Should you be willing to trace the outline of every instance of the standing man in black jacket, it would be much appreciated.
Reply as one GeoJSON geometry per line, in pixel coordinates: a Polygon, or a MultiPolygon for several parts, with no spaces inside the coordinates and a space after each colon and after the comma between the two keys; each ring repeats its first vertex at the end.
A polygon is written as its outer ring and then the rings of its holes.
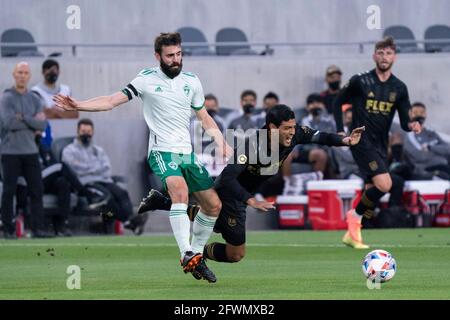
{"type": "Polygon", "coordinates": [[[36,133],[44,131],[47,125],[43,111],[44,107],[38,96],[26,88],[31,77],[30,66],[25,62],[20,62],[15,67],[13,73],[15,84],[12,88],[6,89],[0,101],[2,174],[3,178],[2,211],[2,220],[4,227],[4,238],[9,239],[16,239],[13,206],[13,198],[16,192],[18,176],[23,176],[26,180],[29,192],[31,207],[31,225],[33,237],[44,237],[48,235],[43,231],[44,218],[43,213],[43,187],[38,149],[36,142],[36,133]]]}

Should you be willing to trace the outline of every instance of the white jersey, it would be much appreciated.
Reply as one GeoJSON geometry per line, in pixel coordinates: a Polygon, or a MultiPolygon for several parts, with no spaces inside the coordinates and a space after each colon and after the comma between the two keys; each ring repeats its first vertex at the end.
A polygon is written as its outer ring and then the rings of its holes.
{"type": "Polygon", "coordinates": [[[131,94],[138,96],[142,99],[144,117],[150,131],[148,153],[152,150],[166,152],[188,154],[192,152],[190,136],[190,120],[192,113],[192,109],[197,111],[204,107],[204,95],[202,86],[197,76],[192,73],[186,72],[182,72],[172,80],[158,67],[142,70],[134,80],[123,91],[129,98],[132,98],[131,94]]]}

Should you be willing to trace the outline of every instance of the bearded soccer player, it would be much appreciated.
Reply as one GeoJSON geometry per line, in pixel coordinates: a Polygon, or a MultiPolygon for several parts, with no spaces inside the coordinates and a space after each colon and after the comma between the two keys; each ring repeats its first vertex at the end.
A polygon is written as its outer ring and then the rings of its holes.
{"type": "MultiPolygon", "coordinates": [[[[216,232],[221,233],[226,243],[211,243],[206,245],[203,253],[204,257],[220,262],[238,262],[244,257],[246,236],[245,227],[247,205],[263,211],[273,208],[273,203],[257,200],[254,195],[258,187],[265,181],[277,173],[285,160],[297,144],[307,144],[311,143],[332,146],[352,146],[358,143],[365,128],[355,128],[349,137],[344,137],[337,134],[322,132],[304,126],[296,128],[295,114],[287,105],[276,105],[266,113],[266,125],[260,130],[256,130],[255,134],[246,139],[243,147],[238,145],[234,152],[233,162],[228,163],[215,182],[215,188],[222,202],[222,209],[214,228],[216,232]]],[[[142,213],[148,210],[163,209],[167,210],[170,206],[170,200],[166,198],[155,190],[151,190],[149,196],[141,203],[138,213],[142,213]]],[[[196,209],[192,208],[190,214],[191,220],[195,215],[196,209]]],[[[202,278],[194,272],[193,275],[198,279],[202,278]]]]}
{"type": "Polygon", "coordinates": [[[355,209],[349,210],[346,215],[348,230],[343,237],[343,241],[346,245],[359,249],[365,249],[370,247],[363,242],[361,231],[361,223],[362,217],[371,218],[376,207],[382,197],[391,190],[392,180],[388,172],[387,153],[388,135],[396,109],[399,115],[401,126],[404,131],[413,131],[417,133],[421,132],[421,124],[416,121],[410,122],[409,115],[410,104],[407,87],[402,81],[392,74],[392,66],[396,59],[396,46],[392,37],[388,37],[376,43],[373,58],[376,65],[375,69],[362,73],[353,76],[340,92],[334,103],[334,114],[338,133],[344,133],[341,105],[351,100],[353,113],[352,128],[365,126],[366,131],[359,144],[351,147],[351,151],[360,171],[365,177],[365,189],[360,200],[355,209]]]}
{"type": "Polygon", "coordinates": [[[202,256],[203,249],[209,238],[221,209],[221,203],[213,187],[213,182],[204,166],[199,163],[192,151],[189,130],[191,110],[195,111],[206,132],[210,134],[226,156],[231,157],[232,150],[225,141],[216,124],[204,108],[204,94],[200,80],[194,73],[182,72],[182,60],[181,37],[179,33],[163,33],[155,39],[155,56],[161,66],[142,70],[124,89],[109,96],[98,97],[84,101],[77,101],[69,96],[57,95],[54,100],[57,106],[67,110],[90,111],[108,111],[139,96],[143,102],[144,117],[150,131],[148,153],[148,162],[152,169],[161,179],[170,196],[172,202],[169,218],[172,229],[181,254],[181,265],[185,273],[195,271],[210,282],[216,282],[216,276],[208,269],[202,256]],[[194,195],[200,203],[201,209],[194,220],[192,241],[190,243],[190,220],[186,214],[189,193],[194,195]]]}

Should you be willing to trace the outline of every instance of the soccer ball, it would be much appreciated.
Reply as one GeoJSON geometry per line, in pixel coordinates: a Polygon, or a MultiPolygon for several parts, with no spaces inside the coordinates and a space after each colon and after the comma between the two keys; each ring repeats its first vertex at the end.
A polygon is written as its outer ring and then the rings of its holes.
{"type": "Polygon", "coordinates": [[[362,270],[366,278],[374,282],[384,283],[392,279],[395,274],[397,269],[397,265],[395,260],[393,256],[387,251],[378,249],[379,250],[374,250],[368,253],[363,260],[362,265],[362,270]]]}

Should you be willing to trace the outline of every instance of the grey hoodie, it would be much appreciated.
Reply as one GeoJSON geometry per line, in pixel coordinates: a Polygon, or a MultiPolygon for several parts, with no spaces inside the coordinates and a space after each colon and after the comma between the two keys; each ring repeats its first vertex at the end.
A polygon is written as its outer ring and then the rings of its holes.
{"type": "Polygon", "coordinates": [[[91,183],[99,182],[112,183],[111,165],[109,158],[105,152],[101,147],[95,145],[91,142],[88,146],[83,145],[76,137],[73,142],[64,148],[62,154],[62,161],[74,170],[80,181],[84,185],[91,183]]]}
{"type": "Polygon", "coordinates": [[[35,141],[35,131],[44,131],[47,125],[47,121],[35,119],[36,114],[44,111],[44,105],[36,94],[29,90],[23,94],[19,93],[14,87],[6,90],[0,100],[0,129],[1,134],[0,153],[6,155],[12,155],[33,154],[38,153],[38,148],[35,141]],[[18,120],[15,114],[22,114],[24,120],[18,120]]]}

